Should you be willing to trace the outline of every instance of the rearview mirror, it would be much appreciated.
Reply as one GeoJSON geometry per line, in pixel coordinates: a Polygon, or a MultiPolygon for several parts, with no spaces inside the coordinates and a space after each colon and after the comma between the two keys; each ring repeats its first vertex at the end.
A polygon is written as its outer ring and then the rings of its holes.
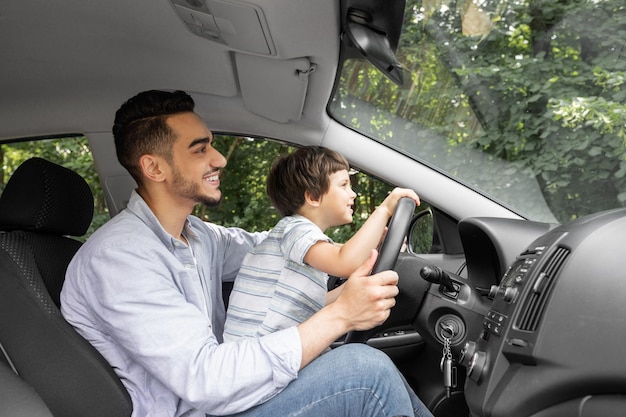
{"type": "Polygon", "coordinates": [[[350,40],[363,56],[391,80],[399,86],[403,88],[407,85],[407,80],[405,80],[405,71],[395,55],[386,33],[371,26],[359,22],[360,19],[356,16],[349,14],[344,29],[350,40]]]}

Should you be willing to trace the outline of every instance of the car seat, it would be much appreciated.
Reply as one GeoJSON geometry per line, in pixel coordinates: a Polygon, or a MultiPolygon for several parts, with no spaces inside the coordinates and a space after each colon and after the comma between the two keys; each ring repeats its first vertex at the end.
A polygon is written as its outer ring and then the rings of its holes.
{"type": "Polygon", "coordinates": [[[11,368],[0,360],[0,416],[9,417],[53,417],[46,405],[32,387],[27,384],[17,376],[11,368]]]}
{"type": "Polygon", "coordinates": [[[93,195],[86,181],[74,171],[40,158],[31,158],[19,166],[9,180],[0,198],[0,362],[5,362],[24,382],[32,387],[45,403],[54,416],[73,417],[116,417],[129,416],[133,410],[131,400],[121,381],[103,357],[65,321],[60,312],[60,293],[68,264],[82,243],[68,236],[81,236],[86,233],[93,217],[93,195]]]}

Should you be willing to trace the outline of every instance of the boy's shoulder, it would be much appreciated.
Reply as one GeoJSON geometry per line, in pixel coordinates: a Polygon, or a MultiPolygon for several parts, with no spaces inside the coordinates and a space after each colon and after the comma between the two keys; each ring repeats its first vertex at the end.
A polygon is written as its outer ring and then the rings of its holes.
{"type": "Polygon", "coordinates": [[[284,233],[291,229],[304,227],[308,228],[317,227],[312,221],[305,217],[300,215],[293,215],[289,216],[285,216],[275,225],[273,229],[284,233]]]}
{"type": "Polygon", "coordinates": [[[329,237],[325,235],[321,229],[314,223],[306,217],[300,215],[284,216],[270,232],[270,236],[272,236],[274,240],[285,240],[292,241],[302,239],[306,239],[332,241],[329,237]]]}

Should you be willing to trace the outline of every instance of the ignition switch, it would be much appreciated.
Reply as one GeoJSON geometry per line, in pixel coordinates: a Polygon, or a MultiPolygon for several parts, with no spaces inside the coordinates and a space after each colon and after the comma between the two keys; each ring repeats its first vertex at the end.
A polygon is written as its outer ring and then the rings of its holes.
{"type": "Polygon", "coordinates": [[[435,333],[440,342],[442,342],[446,339],[450,339],[451,344],[456,344],[464,339],[466,330],[465,324],[458,316],[451,314],[446,314],[438,319],[435,325],[435,333]]]}

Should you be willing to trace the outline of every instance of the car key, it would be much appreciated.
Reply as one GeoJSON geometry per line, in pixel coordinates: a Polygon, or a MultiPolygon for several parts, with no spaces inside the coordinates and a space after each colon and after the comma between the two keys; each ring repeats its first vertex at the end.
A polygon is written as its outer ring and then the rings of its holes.
{"type": "Polygon", "coordinates": [[[450,348],[451,344],[451,338],[444,334],[443,333],[444,344],[442,358],[440,365],[440,368],[443,373],[443,380],[444,386],[446,390],[446,398],[450,398],[451,392],[451,388],[456,387],[456,367],[454,366],[452,353],[450,348]]]}
{"type": "Polygon", "coordinates": [[[454,377],[453,374],[455,369],[452,359],[448,358],[444,360],[443,373],[444,386],[446,390],[446,398],[450,398],[451,392],[451,388],[453,388],[453,382],[454,377]]]}

